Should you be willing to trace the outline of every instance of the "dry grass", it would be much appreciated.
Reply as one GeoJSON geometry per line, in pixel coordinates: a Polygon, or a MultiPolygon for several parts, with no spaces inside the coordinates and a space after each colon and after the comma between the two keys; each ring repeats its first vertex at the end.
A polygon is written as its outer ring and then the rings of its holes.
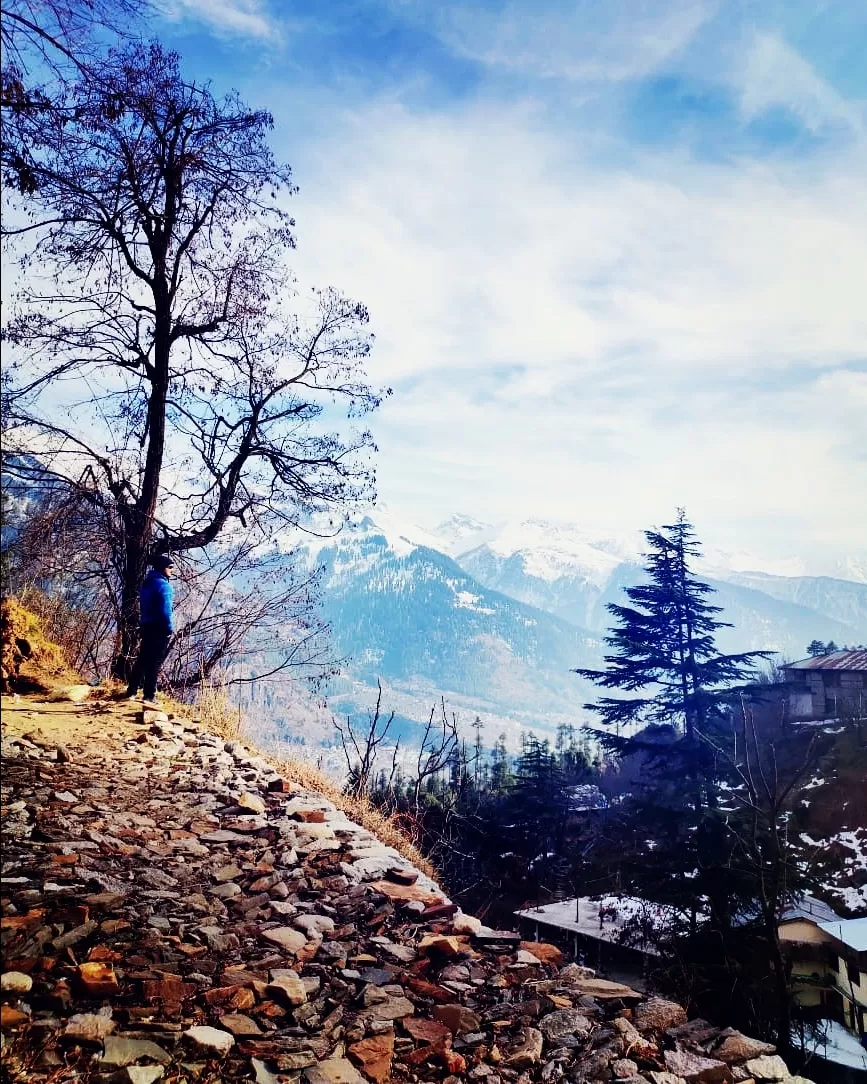
{"type": "Polygon", "coordinates": [[[40,676],[55,677],[69,672],[66,657],[61,647],[47,637],[40,617],[20,604],[15,598],[5,598],[0,605],[0,679],[0,686],[4,689],[12,687],[17,683],[39,685],[40,676]]]}
{"type": "MultiPolygon", "coordinates": [[[[202,727],[228,740],[237,740],[240,734],[241,726],[240,709],[231,704],[226,684],[201,681],[193,706],[194,718],[202,727]]],[[[179,705],[181,711],[190,709],[189,705],[179,705]]]]}

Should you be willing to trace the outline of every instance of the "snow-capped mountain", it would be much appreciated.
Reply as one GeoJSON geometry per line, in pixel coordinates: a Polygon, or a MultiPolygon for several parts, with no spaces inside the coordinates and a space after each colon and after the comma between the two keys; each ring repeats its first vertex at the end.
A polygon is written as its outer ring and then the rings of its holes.
{"type": "MultiPolygon", "coordinates": [[[[324,614],[332,628],[334,653],[345,661],[329,689],[329,705],[336,714],[363,715],[376,700],[376,682],[382,680],[389,710],[397,710],[400,732],[412,745],[413,731],[442,696],[467,726],[479,714],[488,741],[505,731],[514,747],[522,728],[550,734],[560,722],[580,723],[591,718],[581,706],[597,693],[570,671],[577,666],[594,666],[602,659],[603,636],[611,620],[605,604],[624,601],[623,589],[640,581],[644,535],[592,530],[571,524],[532,520],[496,527],[467,516],[454,516],[430,531],[414,526],[382,507],[368,510],[338,534],[324,530],[291,540],[297,554],[322,569],[321,590],[324,614]]],[[[717,575],[700,572],[718,591],[714,599],[733,628],[721,630],[717,641],[723,651],[771,648],[790,658],[801,657],[812,638],[844,644],[867,641],[867,585],[818,577],[791,577],[731,568],[751,559],[714,554],[706,563],[717,575]]]]}
{"type": "MultiPolygon", "coordinates": [[[[466,548],[456,553],[458,564],[485,585],[599,633],[608,627],[607,602],[623,601],[622,588],[638,581],[645,542],[642,532],[628,533],[584,528],[579,525],[534,519],[465,532],[466,548]]],[[[790,574],[809,566],[798,558],[765,560],[752,554],[711,549],[696,564],[696,571],[714,585],[735,629],[721,634],[721,643],[734,650],[768,647],[791,657],[801,656],[809,639],[834,639],[837,643],[862,642],[867,638],[867,585],[841,579],[790,574]]]]}

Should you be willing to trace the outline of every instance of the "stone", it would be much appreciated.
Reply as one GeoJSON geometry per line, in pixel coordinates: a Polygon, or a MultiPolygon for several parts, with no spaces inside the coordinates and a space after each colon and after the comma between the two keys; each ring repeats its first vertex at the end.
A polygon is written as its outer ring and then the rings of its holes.
{"type": "Polygon", "coordinates": [[[242,792],[236,799],[236,803],[240,809],[248,810],[255,814],[261,815],[266,813],[267,806],[264,800],[258,795],[247,792],[242,792]]]}
{"type": "Polygon", "coordinates": [[[211,895],[223,899],[229,899],[242,894],[242,888],[234,881],[230,880],[224,883],[218,884],[208,890],[211,895]]]}
{"type": "Polygon", "coordinates": [[[97,961],[79,964],[77,970],[77,977],[86,994],[91,997],[101,997],[118,992],[119,984],[112,965],[97,961]]]}
{"type": "Polygon", "coordinates": [[[402,1019],[402,1027],[414,1040],[428,1044],[436,1044],[451,1036],[451,1030],[444,1025],[434,1020],[418,1017],[402,1019]]]}
{"type": "Polygon", "coordinates": [[[30,1015],[5,1004],[0,1007],[0,1027],[13,1029],[22,1025],[30,1021],[30,1015]]]}
{"type": "Polygon", "coordinates": [[[765,1055],[771,1055],[775,1053],[775,1047],[771,1044],[765,1043],[747,1036],[736,1030],[729,1029],[722,1033],[721,1041],[711,1052],[713,1057],[718,1058],[729,1064],[735,1064],[765,1055]]]}
{"type": "Polygon", "coordinates": [[[768,1081],[772,1082],[789,1080],[790,1074],[784,1060],[778,1055],[763,1055],[749,1060],[745,1064],[746,1070],[753,1076],[756,1081],[768,1081]]]}
{"type": "Polygon", "coordinates": [[[587,1017],[579,1011],[572,1009],[561,1009],[542,1017],[539,1022],[538,1026],[548,1039],[552,1041],[566,1035],[584,1036],[589,1032],[591,1025],[587,1017]]]}
{"type": "Polygon", "coordinates": [[[480,1020],[477,1014],[470,1009],[460,1004],[449,1004],[434,1007],[432,1015],[437,1020],[447,1027],[453,1035],[477,1031],[480,1026],[480,1020]]]}
{"type": "Polygon", "coordinates": [[[237,1037],[259,1036],[263,1033],[253,1019],[243,1014],[225,1014],[220,1019],[221,1026],[229,1031],[233,1035],[237,1037]]]}
{"type": "Polygon", "coordinates": [[[130,1084],[153,1084],[164,1076],[164,1068],[159,1065],[155,1066],[128,1066],[126,1069],[127,1076],[130,1084]]]}
{"type": "Polygon", "coordinates": [[[729,1075],[729,1068],[725,1063],[716,1059],[711,1059],[692,1052],[665,1050],[664,1055],[665,1065],[668,1071],[689,1081],[699,1081],[705,1084],[716,1084],[727,1080],[729,1075]]]}
{"type": "Polygon", "coordinates": [[[481,930],[482,924],[480,920],[474,916],[466,915],[459,911],[452,919],[452,929],[455,934],[476,934],[481,930]]]}
{"type": "Polygon", "coordinates": [[[229,1032],[205,1025],[199,1025],[189,1028],[184,1034],[185,1038],[192,1044],[207,1054],[217,1053],[223,1055],[227,1054],[235,1044],[235,1039],[229,1032]]]}
{"type": "Polygon", "coordinates": [[[318,1065],[312,1066],[303,1071],[303,1080],[308,1084],[365,1084],[365,1079],[348,1059],[338,1057],[321,1061],[318,1065]]]}
{"type": "Polygon", "coordinates": [[[110,1017],[102,1014],[84,1013],[74,1015],[67,1021],[63,1034],[64,1038],[87,1042],[102,1043],[115,1030],[116,1024],[110,1017]]]}
{"type": "Polygon", "coordinates": [[[458,937],[433,934],[423,936],[418,945],[418,950],[425,955],[433,953],[448,958],[453,958],[460,955],[466,951],[466,946],[458,937]]]}
{"type": "Polygon", "coordinates": [[[511,1069],[527,1069],[540,1062],[543,1048],[543,1034],[534,1027],[520,1028],[514,1042],[503,1057],[503,1063],[511,1069]]]}
{"type": "Polygon", "coordinates": [[[633,1015],[633,1023],[640,1032],[661,1031],[681,1025],[687,1022],[687,1015],[683,1007],[676,1003],[662,998],[652,998],[636,1006],[633,1015]]]}
{"type": "Polygon", "coordinates": [[[378,1084],[383,1084],[391,1079],[391,1067],[394,1054],[394,1034],[390,1032],[385,1034],[367,1038],[350,1046],[348,1050],[349,1057],[355,1062],[367,1078],[378,1084]]]}
{"type": "Polygon", "coordinates": [[[548,965],[559,967],[563,962],[563,954],[561,950],[555,946],[551,944],[543,942],[520,942],[520,949],[530,954],[542,963],[548,965]]]}
{"type": "Polygon", "coordinates": [[[321,937],[325,934],[330,934],[334,932],[335,926],[334,920],[327,916],[314,914],[299,915],[292,923],[296,928],[304,932],[308,938],[313,937],[321,937]]]}
{"type": "Polygon", "coordinates": [[[161,1066],[127,1066],[127,1078],[130,1084],[154,1084],[154,1082],[162,1079],[166,1070],[161,1066]]]}
{"type": "Polygon", "coordinates": [[[366,1010],[366,1014],[375,1020],[386,1021],[391,1021],[413,1015],[415,1011],[415,1005],[405,997],[390,997],[386,996],[386,1000],[372,1005],[366,1010]]]}
{"type": "Polygon", "coordinates": [[[9,971],[2,974],[2,978],[0,978],[0,988],[3,992],[18,993],[27,993],[32,989],[33,983],[32,978],[28,975],[18,971],[9,971]]]}
{"type": "Polygon", "coordinates": [[[594,977],[577,979],[570,983],[581,995],[601,1001],[612,1000],[642,1000],[643,995],[626,985],[612,981],[594,977]]]}
{"type": "Polygon", "coordinates": [[[222,867],[213,874],[214,880],[218,883],[223,883],[240,876],[242,871],[236,863],[230,863],[222,867]]]}
{"type": "Polygon", "coordinates": [[[611,1065],[612,1074],[616,1080],[628,1080],[638,1074],[638,1065],[630,1059],[626,1058],[616,1059],[611,1065]]]}
{"type": "Polygon", "coordinates": [[[290,927],[276,927],[278,928],[261,931],[261,936],[290,954],[297,954],[304,948],[307,942],[307,937],[299,931],[290,927]]]}
{"type": "Polygon", "coordinates": [[[171,1059],[169,1054],[154,1041],[128,1038],[122,1035],[113,1035],[106,1038],[103,1053],[100,1059],[101,1064],[119,1067],[126,1067],[144,1058],[148,1058],[161,1064],[168,1064],[171,1059]]]}
{"type": "Polygon", "coordinates": [[[271,974],[271,981],[268,987],[269,992],[277,994],[278,998],[295,1007],[306,1003],[308,995],[302,980],[294,970],[286,969],[272,969],[271,974]]]}

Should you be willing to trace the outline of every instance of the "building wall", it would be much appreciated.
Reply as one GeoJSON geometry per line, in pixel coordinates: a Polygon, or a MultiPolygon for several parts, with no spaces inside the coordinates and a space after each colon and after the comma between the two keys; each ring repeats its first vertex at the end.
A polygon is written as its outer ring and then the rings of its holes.
{"type": "Polygon", "coordinates": [[[867,961],[866,954],[837,957],[837,971],[836,986],[844,994],[844,1021],[849,1029],[859,1036],[867,1033],[867,961]]]}

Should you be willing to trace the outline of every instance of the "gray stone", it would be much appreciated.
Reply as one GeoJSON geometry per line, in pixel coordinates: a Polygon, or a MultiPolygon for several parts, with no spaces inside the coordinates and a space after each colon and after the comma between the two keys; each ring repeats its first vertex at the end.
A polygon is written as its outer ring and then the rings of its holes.
{"type": "Polygon", "coordinates": [[[315,914],[299,915],[293,922],[294,927],[304,932],[308,938],[320,938],[325,934],[333,933],[335,926],[334,920],[327,916],[315,914]]]}
{"type": "Polygon", "coordinates": [[[128,1038],[122,1035],[117,1036],[111,1035],[105,1041],[104,1050],[99,1062],[105,1065],[120,1067],[129,1066],[142,1059],[147,1058],[165,1065],[171,1060],[169,1055],[163,1048],[153,1041],[128,1038]]]}
{"type": "Polygon", "coordinates": [[[723,1062],[719,1060],[706,1058],[697,1054],[684,1051],[673,1051],[667,1050],[664,1054],[665,1065],[668,1070],[676,1075],[684,1077],[688,1081],[699,1081],[705,1084],[717,1084],[728,1079],[729,1073],[729,1067],[723,1062]]]}
{"type": "Polygon", "coordinates": [[[115,1030],[116,1024],[108,1015],[85,1013],[73,1015],[68,1021],[63,1033],[65,1038],[94,1042],[103,1042],[115,1030]]]}
{"type": "Polygon", "coordinates": [[[216,897],[224,899],[229,899],[241,894],[242,890],[238,884],[231,880],[225,883],[219,884],[213,887],[208,890],[210,894],[216,897]]]}
{"type": "Polygon", "coordinates": [[[206,1053],[213,1053],[226,1054],[235,1045],[235,1039],[229,1032],[205,1025],[198,1025],[188,1029],[184,1035],[191,1043],[206,1053]]]}
{"type": "Polygon", "coordinates": [[[367,1084],[366,1080],[355,1068],[349,1060],[342,1058],[330,1058],[304,1070],[303,1077],[306,1084],[367,1084]]]}
{"type": "Polygon", "coordinates": [[[767,1081],[774,1082],[788,1080],[791,1074],[782,1058],[778,1055],[764,1055],[749,1060],[745,1063],[745,1067],[752,1075],[756,1081],[767,1081]]]}
{"type": "Polygon", "coordinates": [[[127,1066],[126,1073],[130,1084],[152,1084],[163,1077],[165,1070],[160,1064],[156,1066],[127,1066]]]}
{"type": "Polygon", "coordinates": [[[586,1016],[574,1009],[561,1009],[548,1014],[539,1021],[539,1030],[543,1032],[549,1040],[554,1040],[566,1035],[584,1035],[588,1033],[591,1026],[590,1022],[586,1016]]]}
{"type": "Polygon", "coordinates": [[[543,1034],[535,1028],[527,1027],[520,1029],[514,1042],[505,1054],[503,1062],[507,1067],[520,1070],[527,1069],[540,1062],[543,1048],[543,1034]]]}
{"type": "Polygon", "coordinates": [[[307,1000],[307,993],[304,983],[296,972],[290,969],[272,969],[270,973],[271,979],[269,990],[276,993],[292,1007],[304,1004],[307,1000]]]}
{"type": "Polygon", "coordinates": [[[278,946],[286,952],[294,954],[303,949],[307,942],[307,938],[303,933],[289,927],[276,927],[278,928],[261,931],[261,937],[278,946]]]}

